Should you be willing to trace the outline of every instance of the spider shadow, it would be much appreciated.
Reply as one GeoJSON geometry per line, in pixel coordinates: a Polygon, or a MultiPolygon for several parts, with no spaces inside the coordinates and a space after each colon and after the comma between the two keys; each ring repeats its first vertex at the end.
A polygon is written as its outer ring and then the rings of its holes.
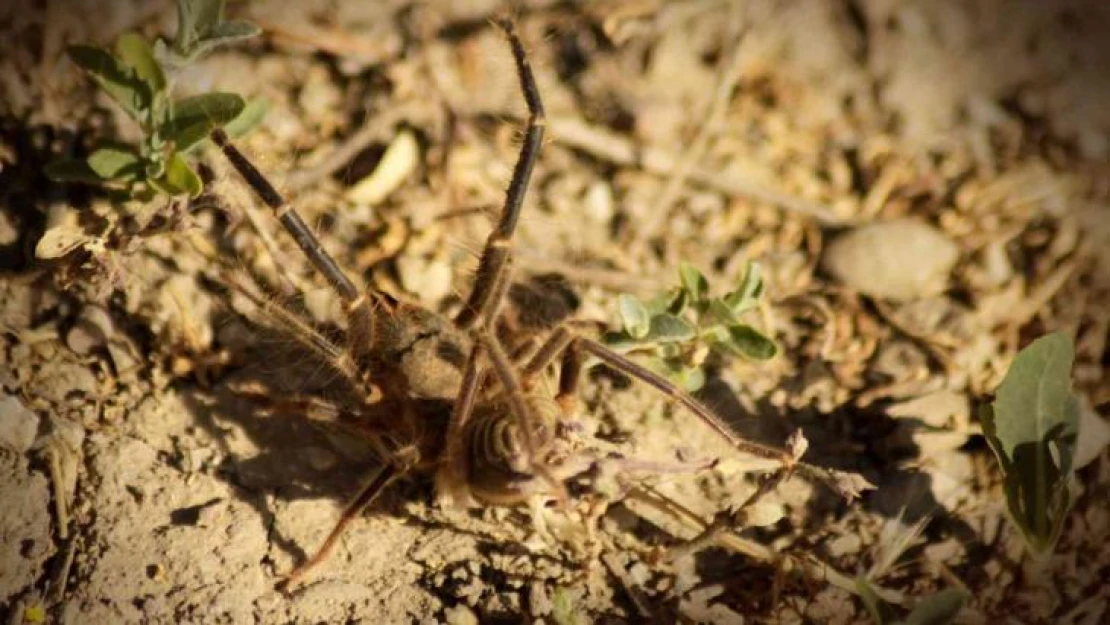
{"type": "MultiPolygon", "coordinates": [[[[822,413],[813,408],[783,410],[764,401],[758,403],[755,415],[745,410],[729,387],[719,380],[711,379],[699,394],[699,399],[714,408],[736,432],[748,439],[769,445],[780,446],[791,431],[801,427],[809,444],[804,460],[818,466],[859,473],[875,485],[875,489],[864,493],[860,502],[850,503],[827,487],[817,486],[808,500],[803,518],[814,536],[821,536],[822,527],[830,517],[842,516],[854,505],[862,506],[863,510],[886,519],[897,520],[908,526],[921,521],[927,521],[926,532],[931,538],[952,536],[973,551],[981,542],[975,529],[936,498],[936,477],[928,471],[912,466],[925,452],[912,441],[912,433],[923,424],[912,419],[896,418],[887,414],[885,405],[878,403],[866,408],[843,407],[829,414],[822,413]]],[[[765,530],[754,530],[758,535],[765,530]]]]}
{"type": "MultiPolygon", "coordinates": [[[[227,373],[210,389],[191,387],[182,392],[183,400],[199,428],[206,433],[218,448],[222,459],[215,475],[245,494],[241,499],[255,509],[270,530],[270,541],[298,561],[302,561],[309,555],[293,540],[274,528],[275,512],[259,494],[270,494],[283,502],[328,498],[343,504],[355,493],[368,475],[383,463],[368,443],[346,432],[313,421],[304,415],[284,413],[273,408],[284,399],[295,397],[314,397],[342,402],[334,391],[336,376],[314,355],[280,338],[276,333],[250,325],[249,334],[254,338],[228,348],[237,367],[227,373]],[[239,389],[264,389],[264,398],[256,391],[248,395],[239,389]]],[[[243,323],[236,315],[220,324],[243,323]]]]}

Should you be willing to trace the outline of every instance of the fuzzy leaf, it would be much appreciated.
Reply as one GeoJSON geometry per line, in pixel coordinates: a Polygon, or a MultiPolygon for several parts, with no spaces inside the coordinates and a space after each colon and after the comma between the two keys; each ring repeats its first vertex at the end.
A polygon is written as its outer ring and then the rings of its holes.
{"type": "Polygon", "coordinates": [[[155,158],[149,158],[144,162],[145,176],[148,180],[155,180],[161,178],[165,172],[166,162],[165,164],[165,159],[161,154],[157,154],[155,158]]]}
{"type": "Polygon", "coordinates": [[[900,625],[945,625],[952,623],[968,598],[967,594],[963,590],[956,588],[946,588],[919,601],[912,611],[904,620],[900,621],[900,625]]]}
{"type": "Polygon", "coordinates": [[[259,125],[269,109],[269,102],[263,98],[254,98],[246,102],[245,106],[238,116],[226,123],[223,128],[230,138],[235,138],[240,137],[246,134],[259,125]]]}
{"type": "Polygon", "coordinates": [[[994,403],[980,408],[980,416],[987,439],[1004,473],[1008,507],[1033,553],[1040,554],[1050,550],[1055,544],[1072,501],[1070,485],[1073,458],[1078,432],[1079,413],[1077,400],[1071,391],[1071,372],[1075,352],[1070,339],[1061,333],[1055,333],[1037,339],[1018,354],[998,389],[994,403]]]}
{"type": "Polygon", "coordinates": [[[206,34],[222,22],[224,7],[224,0],[178,0],[177,4],[178,12],[178,30],[176,34],[174,46],[177,52],[185,56],[190,56],[194,54],[196,45],[206,34]]]}
{"type": "Polygon", "coordinates": [[[726,304],[738,315],[756,306],[763,289],[763,284],[760,264],[755,262],[750,262],[738,287],[724,298],[726,304]]]}
{"type": "Polygon", "coordinates": [[[696,334],[694,327],[684,319],[666,313],[651,316],[649,331],[643,340],[659,343],[669,343],[684,342],[693,339],[696,334]]]}
{"type": "Polygon", "coordinates": [[[137,75],[136,71],[102,48],[82,45],[72,45],[67,48],[67,53],[73,62],[90,75],[97,84],[135,120],[142,121],[143,113],[151,107],[152,94],[147,83],[137,75]]]}
{"type": "Polygon", "coordinates": [[[697,268],[690,264],[684,262],[680,264],[679,271],[680,279],[684,290],[689,294],[690,298],[693,303],[698,303],[702,301],[708,291],[708,282],[704,275],[697,268]]]}
{"type": "Polygon", "coordinates": [[[685,365],[680,359],[665,357],[653,357],[640,358],[639,362],[649,369],[665,377],[680,387],[686,392],[693,393],[702,388],[705,382],[705,372],[699,367],[685,365]]]}
{"type": "Polygon", "coordinates": [[[877,594],[871,584],[866,578],[859,577],[854,580],[857,594],[861,600],[875,625],[885,625],[891,622],[894,616],[890,607],[877,594]]]}
{"type": "Polygon", "coordinates": [[[137,76],[147,84],[152,93],[158,93],[166,88],[166,81],[160,65],[156,61],[151,46],[145,38],[135,32],[128,32],[118,37],[115,43],[115,50],[119,60],[134,69],[137,76]]]}
{"type": "Polygon", "coordinates": [[[668,312],[679,315],[681,311],[670,310],[681,297],[683,293],[682,289],[673,288],[658,294],[644,302],[644,305],[650,315],[668,312]]]}
{"type": "Polygon", "coordinates": [[[124,144],[113,144],[98,148],[87,159],[88,166],[99,178],[107,180],[133,180],[143,175],[143,164],[141,155],[131,146],[124,144]]]}
{"type": "Polygon", "coordinates": [[[244,110],[245,102],[239,95],[230,93],[208,93],[183,99],[176,104],[171,117],[161,130],[162,136],[173,141],[178,151],[185,151],[206,138],[211,130],[236,118],[244,110]]]}
{"type": "Polygon", "coordinates": [[[187,59],[192,60],[208,54],[216,48],[234,43],[260,34],[261,30],[253,24],[245,21],[223,22],[213,31],[216,35],[207,35],[196,43],[191,53],[187,59]]]}
{"type": "Polygon", "coordinates": [[[256,36],[261,33],[261,29],[251,22],[236,20],[223,21],[215,25],[203,33],[202,45],[209,49],[216,46],[228,44],[256,36]]]}
{"type": "Polygon", "coordinates": [[[725,301],[719,298],[713,298],[708,302],[707,315],[709,321],[718,323],[727,326],[731,326],[739,324],[739,320],[730,307],[725,301]]]}
{"type": "Polygon", "coordinates": [[[775,342],[750,326],[745,324],[738,324],[728,327],[728,340],[718,344],[731,354],[740,356],[755,360],[768,360],[774,357],[778,352],[778,348],[775,342]]]}
{"type": "Polygon", "coordinates": [[[203,185],[198,175],[189,165],[180,153],[175,153],[166,164],[164,176],[150,181],[158,190],[168,195],[174,195],[187,194],[191,197],[196,197],[201,193],[203,185]]]}
{"type": "Polygon", "coordinates": [[[647,334],[651,325],[651,319],[647,310],[640,300],[631,295],[621,294],[618,299],[618,306],[624,330],[628,335],[635,339],[643,339],[647,334]]]}
{"type": "Polygon", "coordinates": [[[642,342],[634,339],[623,331],[617,332],[608,331],[601,336],[601,342],[611,349],[620,353],[626,353],[644,346],[642,342]]]}
{"type": "Polygon", "coordinates": [[[62,159],[48,163],[43,170],[49,179],[59,182],[78,182],[96,184],[103,182],[103,178],[93,170],[85,159],[62,159]]]}
{"type": "Polygon", "coordinates": [[[570,589],[560,586],[555,589],[553,594],[552,601],[551,617],[556,625],[584,625],[586,619],[580,615],[584,614],[584,609],[576,603],[576,597],[570,589]]]}
{"type": "Polygon", "coordinates": [[[693,366],[680,368],[676,373],[671,376],[673,381],[688,393],[695,393],[705,385],[706,379],[705,371],[701,367],[693,366]]]}

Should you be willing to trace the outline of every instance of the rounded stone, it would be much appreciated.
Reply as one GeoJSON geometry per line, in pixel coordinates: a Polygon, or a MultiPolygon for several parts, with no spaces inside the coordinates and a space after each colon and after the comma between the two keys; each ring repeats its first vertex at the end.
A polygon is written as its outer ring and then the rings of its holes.
{"type": "Polygon", "coordinates": [[[899,218],[858,227],[837,237],[826,249],[821,262],[822,269],[840,282],[869,296],[898,301],[906,301],[939,295],[947,288],[950,272],[959,258],[959,248],[942,231],[913,218],[899,218]]]}

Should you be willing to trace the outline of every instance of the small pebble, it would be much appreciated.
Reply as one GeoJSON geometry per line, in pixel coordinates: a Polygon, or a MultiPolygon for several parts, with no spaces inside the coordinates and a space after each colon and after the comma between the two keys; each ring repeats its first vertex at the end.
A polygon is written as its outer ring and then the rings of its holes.
{"type": "Polygon", "coordinates": [[[614,213],[614,203],[612,189],[606,181],[596,181],[587,188],[583,201],[584,215],[592,222],[600,224],[606,224],[610,222],[614,213]]]}
{"type": "Polygon", "coordinates": [[[39,419],[35,413],[27,408],[16,396],[4,395],[0,397],[0,447],[8,449],[18,454],[23,454],[30,450],[36,438],[39,424],[39,419]]]}
{"type": "Polygon", "coordinates": [[[102,346],[107,338],[113,335],[115,331],[113,322],[108,314],[103,308],[96,306],[86,306],[82,310],[78,321],[66,336],[66,344],[75,354],[86,355],[96,348],[102,346]]]}
{"type": "Polygon", "coordinates": [[[869,296],[897,301],[907,301],[939,295],[947,288],[949,275],[959,256],[958,247],[945,234],[933,227],[918,220],[903,218],[866,225],[839,236],[827,248],[822,259],[822,268],[842,283],[869,296]]]}
{"type": "Polygon", "coordinates": [[[426,261],[421,258],[410,256],[402,256],[397,261],[397,267],[401,280],[402,285],[407,291],[419,295],[423,301],[437,302],[448,296],[453,290],[452,281],[453,277],[451,269],[447,263],[437,260],[426,261]]]}
{"type": "Polygon", "coordinates": [[[1073,462],[1075,469],[1082,468],[1099,457],[1110,442],[1110,424],[1091,406],[1087,395],[1079,395],[1079,430],[1080,434],[1074,456],[1073,462]]]}

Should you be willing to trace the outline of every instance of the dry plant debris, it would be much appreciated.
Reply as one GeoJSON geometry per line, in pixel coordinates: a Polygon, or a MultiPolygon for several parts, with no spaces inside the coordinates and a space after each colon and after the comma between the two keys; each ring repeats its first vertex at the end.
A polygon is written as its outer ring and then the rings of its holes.
{"type": "MultiPolygon", "coordinates": [[[[572,283],[578,319],[612,325],[620,293],[648,297],[669,285],[682,261],[703,269],[712,284],[738,284],[750,260],[764,267],[765,299],[753,315],[782,352],[767,364],[709,357],[700,398],[747,438],[780,444],[799,426],[809,443],[806,461],[862,472],[878,488],[850,507],[796,477],[761,495],[760,466],[733,458],[700,476],[661,474],[631,497],[582,520],[609,543],[596,559],[534,539],[528,510],[495,507],[460,514],[435,506],[424,482],[401,483],[352,527],[317,578],[289,598],[272,585],[321,540],[374,460],[363,445],[278,411],[267,415],[241,391],[259,380],[288,395],[329,388],[330,374],[243,320],[251,302],[223,285],[218,258],[261,277],[271,298],[292,303],[321,326],[343,324],[343,313],[288,240],[214,155],[204,158],[205,193],[191,202],[111,204],[101,193],[49,184],[41,170],[59,156],[83,155],[94,135],[137,140],[124,115],[93,90],[63,55],[69,43],[106,44],[128,29],[153,34],[171,31],[173,5],[123,0],[96,4],[62,0],[0,7],[5,53],[0,61],[0,513],[0,604],[14,622],[338,621],[751,622],[867,622],[871,617],[854,578],[864,577],[881,601],[905,609],[946,587],[971,593],[955,622],[1096,623],[1107,619],[1110,546],[1107,342],[1110,325],[1110,78],[1109,11],[1097,0],[1044,3],[861,0],[842,4],[728,0],[516,4],[310,1],[231,4],[232,13],[262,25],[262,38],[212,55],[177,78],[184,95],[224,89],[269,102],[264,124],[243,140],[347,270],[398,299],[445,311],[456,309],[511,173],[524,114],[505,44],[487,20],[513,9],[552,121],[515,244],[521,283],[554,271],[572,283]],[[1079,496],[1051,557],[1030,560],[1006,520],[1002,484],[972,409],[997,387],[1020,347],[1055,329],[1073,337],[1082,440],[1079,496]],[[911,238],[905,245],[866,244],[846,262],[842,248],[892,226],[911,238]],[[748,526],[719,533],[713,514],[735,508],[748,526]],[[926,239],[933,257],[896,260],[926,239]],[[702,534],[704,548],[671,551],[702,534]],[[889,288],[872,280],[879,265],[889,288]]],[[[652,393],[599,369],[581,385],[591,435],[640,458],[726,456],[719,441],[652,393]]],[[[553,518],[549,532],[581,531],[553,518]]]]}

